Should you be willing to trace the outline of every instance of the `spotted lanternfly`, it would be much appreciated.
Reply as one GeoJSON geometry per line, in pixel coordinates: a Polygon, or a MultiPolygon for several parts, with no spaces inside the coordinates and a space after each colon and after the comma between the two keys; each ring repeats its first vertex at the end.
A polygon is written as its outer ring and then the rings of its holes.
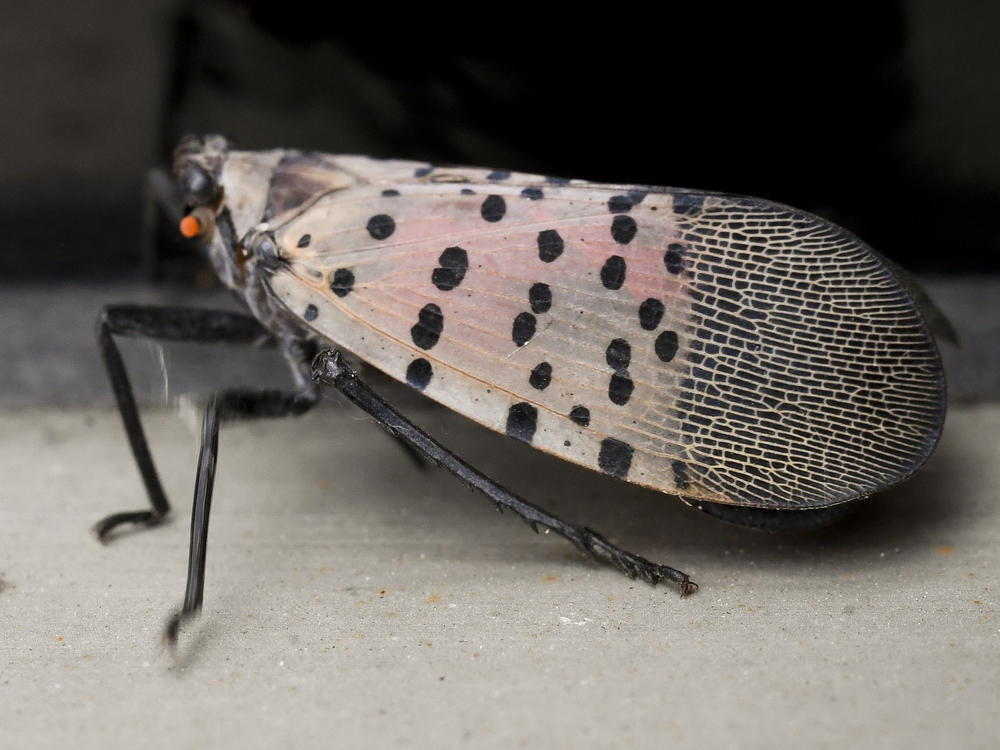
{"type": "Polygon", "coordinates": [[[181,233],[203,238],[218,277],[242,297],[252,315],[169,308],[109,307],[98,326],[101,349],[153,509],[110,516],[95,527],[101,539],[120,523],[156,524],[170,509],[152,462],[113,335],[276,344],[291,365],[298,387],[292,392],[229,390],[214,395],[206,409],[196,491],[188,585],[183,609],[167,627],[172,642],[181,619],[201,608],[208,517],[220,420],[302,413],[316,402],[319,386],[332,384],[374,417],[395,436],[536,526],[555,530],[589,555],[654,583],[667,578],[687,594],[696,587],[687,575],[615,547],[594,531],[565,522],[508,492],[422,433],[372,392],[339,355],[343,349],[462,415],[546,452],[616,478],[675,495],[717,517],[759,527],[803,527],[827,521],[847,503],[902,481],[922,464],[936,444],[945,416],[945,382],[931,327],[940,317],[903,273],[848,232],[816,216],[765,200],[692,190],[607,185],[500,171],[280,150],[251,152],[233,150],[222,136],[186,139],[176,152],[175,169],[185,204],[181,233]]]}

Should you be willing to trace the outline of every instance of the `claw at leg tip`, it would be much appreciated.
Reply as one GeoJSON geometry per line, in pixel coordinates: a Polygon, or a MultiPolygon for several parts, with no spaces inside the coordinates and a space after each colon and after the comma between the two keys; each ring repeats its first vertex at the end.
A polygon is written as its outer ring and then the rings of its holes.
{"type": "Polygon", "coordinates": [[[698,584],[691,580],[686,580],[680,584],[680,594],[682,598],[689,596],[697,591],[699,587],[698,584]]]}
{"type": "Polygon", "coordinates": [[[173,654],[176,650],[180,620],[180,615],[173,615],[168,622],[163,634],[164,643],[173,654]]]}

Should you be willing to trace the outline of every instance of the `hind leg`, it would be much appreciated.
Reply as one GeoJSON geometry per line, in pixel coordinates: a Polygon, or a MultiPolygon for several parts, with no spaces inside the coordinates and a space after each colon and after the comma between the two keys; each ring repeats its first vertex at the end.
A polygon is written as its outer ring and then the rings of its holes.
{"type": "Polygon", "coordinates": [[[590,557],[616,568],[631,578],[641,578],[653,584],[669,580],[678,586],[683,596],[697,590],[697,584],[686,574],[676,569],[655,563],[614,545],[599,533],[588,528],[566,522],[516,495],[465,462],[418,428],[372,391],[344,361],[339,351],[327,351],[319,354],[313,362],[313,378],[318,382],[336,388],[371,416],[394,437],[412,446],[417,452],[446,469],[472,488],[479,490],[499,507],[511,510],[523,519],[537,532],[539,526],[545,527],[565,538],[590,557]]]}

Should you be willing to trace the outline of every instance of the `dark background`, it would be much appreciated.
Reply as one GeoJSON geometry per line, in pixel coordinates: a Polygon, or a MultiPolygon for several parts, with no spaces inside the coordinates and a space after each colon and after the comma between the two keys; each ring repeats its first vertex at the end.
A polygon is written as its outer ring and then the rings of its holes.
{"type": "Polygon", "coordinates": [[[1000,94],[1000,6],[971,0],[875,2],[790,14],[703,4],[699,11],[671,2],[654,11],[638,5],[604,6],[601,12],[494,4],[432,7],[404,17],[384,6],[324,18],[302,2],[162,2],[47,3],[8,8],[0,34],[0,79],[5,107],[0,129],[0,273],[7,279],[119,277],[138,273],[142,180],[148,166],[167,162],[172,146],[184,132],[219,131],[249,148],[294,147],[492,166],[605,181],[670,185],[758,195],[815,211],[844,225],[915,272],[992,272],[1000,268],[1000,149],[997,134],[1000,94]]]}

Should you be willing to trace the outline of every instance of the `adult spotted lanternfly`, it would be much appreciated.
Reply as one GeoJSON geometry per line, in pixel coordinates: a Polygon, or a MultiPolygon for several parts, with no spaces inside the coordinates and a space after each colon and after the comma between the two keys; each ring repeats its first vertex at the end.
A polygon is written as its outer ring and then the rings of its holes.
{"type": "Polygon", "coordinates": [[[152,509],[111,515],[95,527],[101,539],[120,523],[156,524],[170,509],[147,447],[114,334],[203,341],[275,342],[291,365],[298,386],[294,392],[226,390],[207,403],[195,492],[190,563],[184,606],[167,627],[172,641],[183,618],[197,612],[202,602],[207,528],[220,421],[299,414],[315,404],[319,385],[336,386],[398,438],[530,522],[554,530],[591,556],[651,582],[673,581],[685,595],[696,587],[686,574],[617,548],[592,530],[564,522],[512,494],[441,447],[376,396],[341,358],[341,348],[491,429],[610,476],[676,495],[719,518],[760,527],[804,527],[827,521],[848,503],[906,479],[935,447],[946,411],[942,365],[929,326],[940,317],[902,272],[841,228],[801,211],[754,198],[667,188],[614,186],[496,171],[288,151],[233,151],[223,137],[185,139],[176,152],[175,170],[186,206],[181,232],[203,238],[219,279],[240,295],[253,315],[170,308],[108,307],[100,317],[99,343],[152,509]]]}

